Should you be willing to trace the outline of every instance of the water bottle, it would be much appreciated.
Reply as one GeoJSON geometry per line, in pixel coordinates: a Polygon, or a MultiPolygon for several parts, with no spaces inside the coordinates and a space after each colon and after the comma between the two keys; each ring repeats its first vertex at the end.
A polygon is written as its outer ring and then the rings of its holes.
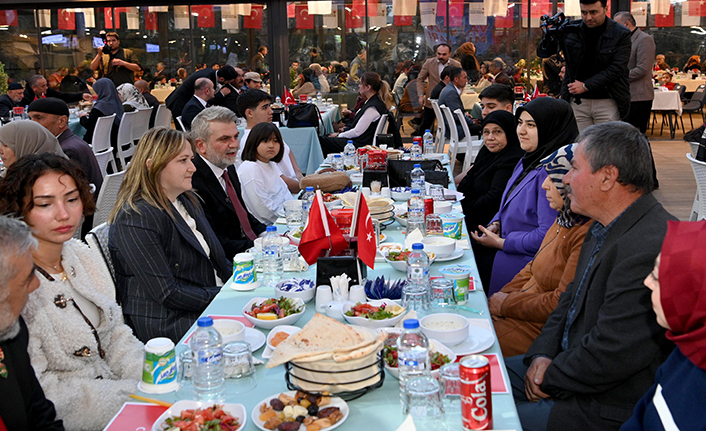
{"type": "Polygon", "coordinates": [[[411,172],[410,173],[411,183],[410,185],[412,189],[419,189],[421,194],[425,194],[426,190],[425,179],[425,174],[421,167],[421,164],[414,164],[411,172]]]}
{"type": "Polygon", "coordinates": [[[426,232],[425,223],[425,219],[424,202],[419,190],[417,189],[412,189],[410,197],[408,200],[408,214],[406,230],[406,236],[408,236],[416,230],[418,230],[424,237],[426,232]]]}
{"type": "Polygon", "coordinates": [[[430,306],[429,265],[429,259],[427,255],[423,250],[424,246],[420,243],[413,243],[412,251],[407,258],[407,282],[403,288],[402,301],[402,306],[408,311],[415,310],[419,316],[423,316],[429,312],[430,306]]]}
{"type": "Polygon", "coordinates": [[[225,379],[223,353],[223,341],[221,335],[213,326],[213,319],[209,317],[200,317],[197,322],[197,329],[192,336],[189,343],[192,354],[192,380],[195,399],[199,401],[216,402],[224,402],[225,379]]]}
{"type": "Polygon", "coordinates": [[[302,196],[302,227],[305,227],[307,222],[309,213],[314,199],[315,194],[314,187],[310,186],[307,186],[303,195],[302,196]]]}
{"type": "Polygon", "coordinates": [[[320,106],[323,102],[323,100],[322,93],[319,91],[316,96],[316,104],[320,106]]]}
{"type": "Polygon", "coordinates": [[[348,140],[346,145],[344,148],[343,162],[345,168],[354,167],[357,165],[356,148],[354,145],[352,140],[348,140]]]}
{"type": "Polygon", "coordinates": [[[263,238],[262,242],[263,260],[263,280],[266,285],[273,287],[280,281],[283,270],[283,262],[281,254],[281,245],[280,236],[278,235],[276,226],[268,226],[266,229],[266,234],[263,238]]]}
{"type": "Polygon", "coordinates": [[[421,143],[421,138],[418,138],[418,137],[413,139],[413,144],[410,150],[410,154],[411,160],[421,160],[423,159],[421,143]]]}
{"type": "Polygon", "coordinates": [[[434,139],[434,137],[429,129],[426,129],[426,130],[423,136],[423,146],[424,154],[426,155],[433,154],[435,150],[434,139]]]}
{"type": "Polygon", "coordinates": [[[424,333],[420,329],[418,319],[408,319],[403,322],[404,327],[404,331],[397,340],[399,381],[400,389],[400,398],[403,416],[406,416],[409,412],[407,389],[407,382],[413,378],[431,374],[431,370],[429,352],[429,342],[424,333]]]}
{"type": "Polygon", "coordinates": [[[335,154],[333,160],[332,164],[332,168],[336,170],[337,171],[342,171],[344,170],[342,158],[340,154],[335,154]]]}

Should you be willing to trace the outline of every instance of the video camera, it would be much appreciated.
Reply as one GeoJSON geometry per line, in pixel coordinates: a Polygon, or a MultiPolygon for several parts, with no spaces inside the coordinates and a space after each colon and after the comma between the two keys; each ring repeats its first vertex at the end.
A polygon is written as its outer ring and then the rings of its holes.
{"type": "Polygon", "coordinates": [[[545,15],[539,18],[541,22],[540,27],[545,38],[547,37],[554,38],[558,36],[565,36],[566,33],[572,31],[578,31],[581,26],[581,21],[575,22],[573,23],[565,17],[564,12],[560,12],[553,16],[545,15]]]}

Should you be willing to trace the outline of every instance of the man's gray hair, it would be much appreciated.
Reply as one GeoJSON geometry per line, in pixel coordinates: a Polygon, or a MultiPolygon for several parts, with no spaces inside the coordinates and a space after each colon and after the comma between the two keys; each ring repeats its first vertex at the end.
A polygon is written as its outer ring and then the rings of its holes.
{"type": "Polygon", "coordinates": [[[500,58],[498,57],[492,60],[494,67],[502,69],[506,67],[506,65],[504,61],[500,58]]]}
{"type": "Polygon", "coordinates": [[[32,251],[37,245],[37,241],[32,235],[30,228],[23,222],[18,219],[9,217],[4,215],[0,217],[0,302],[3,302],[9,294],[9,290],[6,287],[9,281],[13,279],[17,274],[17,268],[10,264],[10,257],[24,255],[32,251]]]}
{"type": "Polygon", "coordinates": [[[615,121],[591,126],[585,129],[576,140],[582,144],[582,151],[589,163],[593,173],[605,166],[615,166],[618,170],[618,182],[623,185],[632,187],[634,191],[639,191],[646,194],[652,192],[654,188],[650,146],[645,136],[636,128],[628,123],[615,121]]]}
{"type": "Polygon", "coordinates": [[[44,76],[40,75],[34,75],[29,78],[28,81],[27,81],[30,87],[31,88],[32,88],[38,85],[38,81],[41,79],[45,79],[44,76]]]}
{"type": "Polygon", "coordinates": [[[622,24],[624,23],[628,23],[632,26],[636,26],[636,22],[633,15],[629,12],[625,11],[621,11],[621,12],[616,13],[614,17],[614,20],[622,24]]]}
{"type": "Polygon", "coordinates": [[[237,116],[233,111],[227,108],[219,106],[213,106],[205,109],[198,114],[192,121],[190,136],[194,142],[198,139],[207,142],[210,138],[211,133],[210,126],[210,122],[229,123],[237,123],[237,116]]]}

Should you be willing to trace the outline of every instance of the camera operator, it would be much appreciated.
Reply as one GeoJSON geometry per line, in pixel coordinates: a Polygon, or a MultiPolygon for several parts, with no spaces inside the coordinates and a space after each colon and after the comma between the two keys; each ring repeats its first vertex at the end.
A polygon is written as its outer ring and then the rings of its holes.
{"type": "Polygon", "coordinates": [[[557,24],[556,16],[547,20],[543,27],[544,37],[537,50],[538,57],[547,58],[560,49],[566,58],[566,71],[561,90],[561,98],[570,102],[574,112],[578,126],[581,131],[591,125],[627,118],[630,105],[630,92],[627,67],[631,51],[630,30],[607,17],[606,0],[580,0],[580,4],[582,20],[568,22],[563,20],[563,13],[557,24]]]}
{"type": "Polygon", "coordinates": [[[121,48],[119,36],[116,32],[107,32],[105,39],[105,46],[97,48],[97,54],[91,63],[91,69],[95,70],[99,70],[100,76],[111,79],[114,83],[116,87],[124,83],[135,84],[134,73],[142,69],[135,54],[129,49],[121,48]]]}

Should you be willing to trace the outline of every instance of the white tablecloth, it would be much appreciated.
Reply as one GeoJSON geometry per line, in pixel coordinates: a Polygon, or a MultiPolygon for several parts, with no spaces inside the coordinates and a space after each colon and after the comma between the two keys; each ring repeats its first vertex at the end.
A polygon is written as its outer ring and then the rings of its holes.
{"type": "Polygon", "coordinates": [[[157,98],[157,99],[160,103],[164,103],[167,97],[173,92],[175,88],[170,86],[169,87],[157,89],[157,88],[153,89],[151,92],[152,95],[157,98]]]}
{"type": "Polygon", "coordinates": [[[691,79],[690,77],[681,77],[677,79],[673,79],[672,83],[679,84],[684,86],[687,92],[695,92],[699,85],[706,84],[706,78],[691,79]]]}
{"type": "Polygon", "coordinates": [[[474,92],[475,93],[468,93],[464,91],[465,92],[461,95],[461,99],[465,110],[470,111],[477,102],[479,102],[479,94],[474,92]]]}
{"type": "Polygon", "coordinates": [[[655,91],[654,95],[655,95],[652,106],[652,111],[674,111],[678,115],[682,115],[682,104],[681,100],[677,91],[655,91]]]}

